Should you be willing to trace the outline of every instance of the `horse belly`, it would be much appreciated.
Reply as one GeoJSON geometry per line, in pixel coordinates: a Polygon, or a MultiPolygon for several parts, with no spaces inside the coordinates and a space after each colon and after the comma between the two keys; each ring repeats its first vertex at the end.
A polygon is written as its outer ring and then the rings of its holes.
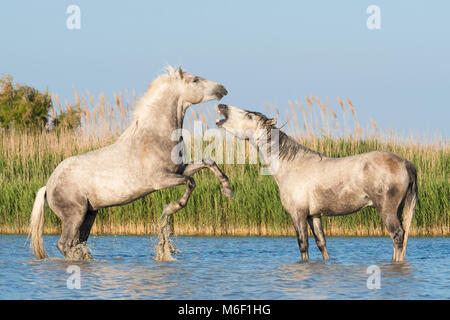
{"type": "Polygon", "coordinates": [[[93,188],[87,195],[90,203],[95,210],[106,207],[124,205],[130,203],[152,192],[153,191],[146,188],[139,188],[135,186],[131,185],[123,184],[116,185],[115,183],[103,183],[101,187],[93,188]]]}
{"type": "Polygon", "coordinates": [[[313,193],[313,196],[310,202],[310,215],[325,215],[323,216],[344,215],[355,212],[372,205],[372,202],[367,194],[358,190],[354,190],[343,188],[325,188],[317,187],[313,193]]]}
{"type": "Polygon", "coordinates": [[[152,189],[147,182],[144,176],[139,176],[132,174],[125,168],[112,168],[104,167],[93,172],[80,169],[75,173],[73,178],[84,183],[80,186],[93,209],[96,210],[107,207],[127,204],[136,200],[150,193],[152,189]]]}

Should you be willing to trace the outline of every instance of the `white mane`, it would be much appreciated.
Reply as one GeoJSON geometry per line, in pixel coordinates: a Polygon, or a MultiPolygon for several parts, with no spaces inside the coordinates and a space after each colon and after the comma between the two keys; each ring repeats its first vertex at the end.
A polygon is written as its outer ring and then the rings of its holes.
{"type": "Polygon", "coordinates": [[[166,73],[161,74],[155,79],[151,82],[142,97],[138,100],[132,113],[132,118],[131,123],[127,129],[122,133],[121,137],[130,135],[130,134],[134,133],[137,128],[139,119],[140,119],[145,115],[148,104],[148,99],[152,96],[151,92],[154,91],[162,85],[166,83],[169,83],[180,79],[180,75],[178,71],[173,68],[173,67],[169,65],[164,68],[166,73]]]}

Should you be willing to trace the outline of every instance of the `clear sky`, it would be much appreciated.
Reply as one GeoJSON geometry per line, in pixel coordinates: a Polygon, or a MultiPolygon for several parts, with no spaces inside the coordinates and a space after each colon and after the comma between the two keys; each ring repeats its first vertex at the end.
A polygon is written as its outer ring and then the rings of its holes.
{"type": "Polygon", "coordinates": [[[405,134],[416,133],[431,135],[439,133],[447,137],[450,115],[450,1],[330,1],[105,1],[31,1],[15,0],[0,2],[0,74],[11,74],[17,82],[52,92],[73,101],[73,86],[80,92],[104,93],[108,95],[118,91],[135,90],[139,96],[167,64],[181,66],[190,72],[223,83],[230,93],[221,101],[249,109],[265,112],[264,103],[276,105],[282,110],[288,108],[288,100],[305,101],[304,96],[312,94],[324,100],[327,96],[334,103],[337,96],[351,98],[363,125],[372,118],[380,125],[405,134]],[[73,3],[81,8],[81,30],[70,30],[66,27],[67,7],[73,3]],[[381,30],[369,30],[365,24],[369,16],[365,11],[370,4],[380,7],[381,30]]]}

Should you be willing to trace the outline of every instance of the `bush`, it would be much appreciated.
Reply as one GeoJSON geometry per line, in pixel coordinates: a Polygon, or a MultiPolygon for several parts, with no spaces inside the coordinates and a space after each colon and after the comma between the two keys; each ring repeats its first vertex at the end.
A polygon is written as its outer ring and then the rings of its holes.
{"type": "Polygon", "coordinates": [[[74,129],[80,126],[81,121],[79,107],[72,107],[56,116],[56,118],[49,122],[49,113],[53,106],[51,95],[47,92],[41,93],[36,89],[28,86],[24,86],[17,84],[13,84],[13,76],[7,75],[0,78],[0,128],[9,129],[13,128],[20,130],[26,129],[43,130],[50,123],[53,129],[74,129]]]}
{"type": "Polygon", "coordinates": [[[37,129],[43,129],[48,121],[48,116],[49,112],[52,107],[52,100],[49,92],[41,93],[37,90],[28,86],[22,86],[18,84],[13,85],[13,77],[8,75],[0,78],[0,126],[7,129],[11,128],[22,129],[28,128],[37,129]]]}

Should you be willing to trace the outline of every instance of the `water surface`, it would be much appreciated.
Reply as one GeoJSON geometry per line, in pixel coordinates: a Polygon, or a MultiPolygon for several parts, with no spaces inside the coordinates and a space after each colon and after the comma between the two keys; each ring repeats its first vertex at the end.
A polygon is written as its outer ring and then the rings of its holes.
{"type": "MultiPolygon", "coordinates": [[[[391,263],[392,241],[388,238],[328,238],[328,250],[332,260],[323,262],[313,239],[310,239],[310,263],[299,263],[300,256],[296,239],[291,237],[178,237],[173,239],[180,251],[175,262],[155,262],[152,258],[156,255],[153,248],[157,241],[156,237],[140,236],[94,236],[89,239],[89,244],[97,260],[92,262],[70,262],[59,259],[40,261],[34,259],[28,247],[24,247],[26,236],[0,235],[0,299],[450,299],[450,238],[410,238],[408,244],[407,263],[391,263]],[[367,267],[377,265],[381,270],[380,289],[367,289],[367,267]],[[66,282],[71,275],[66,271],[73,264],[80,268],[80,289],[69,289],[66,282]]],[[[47,253],[52,257],[62,257],[56,248],[57,236],[44,236],[47,253]]]]}

